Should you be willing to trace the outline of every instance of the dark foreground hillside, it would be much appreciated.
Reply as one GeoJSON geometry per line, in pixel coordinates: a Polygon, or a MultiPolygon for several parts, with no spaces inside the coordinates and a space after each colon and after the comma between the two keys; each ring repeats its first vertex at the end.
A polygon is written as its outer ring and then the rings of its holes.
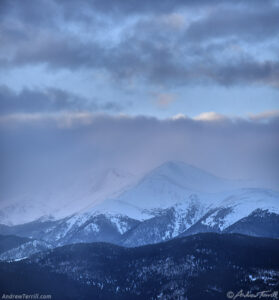
{"type": "Polygon", "coordinates": [[[258,238],[232,234],[225,234],[205,233],[176,239],[163,243],[135,248],[126,248],[104,243],[80,244],[70,245],[34,255],[30,259],[17,262],[0,264],[0,294],[32,294],[36,293],[45,294],[52,294],[52,299],[190,299],[215,299],[228,299],[226,295],[228,291],[236,292],[240,290],[254,292],[266,290],[279,291],[279,239],[258,238]]]}

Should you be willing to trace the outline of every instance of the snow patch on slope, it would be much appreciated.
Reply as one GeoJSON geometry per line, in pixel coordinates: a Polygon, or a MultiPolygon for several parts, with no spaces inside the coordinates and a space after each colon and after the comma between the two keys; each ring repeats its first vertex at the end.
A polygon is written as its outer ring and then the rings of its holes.
{"type": "Polygon", "coordinates": [[[234,191],[233,194],[229,195],[220,201],[215,204],[217,209],[204,220],[203,219],[202,224],[206,225],[211,227],[218,226],[221,231],[225,229],[241,219],[246,217],[254,211],[258,209],[262,210],[266,210],[274,213],[279,214],[279,193],[274,191],[262,189],[242,189],[234,191]],[[223,216],[221,221],[217,216],[221,210],[227,210],[227,213],[223,216]]]}
{"type": "Polygon", "coordinates": [[[34,254],[43,251],[47,250],[52,248],[52,245],[44,241],[34,240],[23,244],[18,247],[12,249],[5,252],[0,255],[0,260],[7,261],[12,261],[17,260],[15,261],[21,260],[34,254]]]}

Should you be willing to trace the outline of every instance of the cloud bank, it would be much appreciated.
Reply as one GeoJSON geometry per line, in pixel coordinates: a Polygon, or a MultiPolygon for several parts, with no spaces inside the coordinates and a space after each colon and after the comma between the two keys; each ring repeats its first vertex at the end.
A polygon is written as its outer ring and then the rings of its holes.
{"type": "Polygon", "coordinates": [[[100,170],[111,167],[127,170],[133,173],[143,173],[168,160],[181,160],[212,172],[220,176],[230,178],[255,180],[266,186],[278,188],[279,168],[279,116],[275,114],[267,119],[267,116],[248,119],[219,117],[208,114],[196,119],[184,117],[161,120],[154,118],[82,114],[77,113],[72,115],[42,114],[34,118],[33,114],[19,114],[1,119],[0,141],[2,146],[0,155],[2,168],[1,177],[1,186],[2,200],[15,192],[20,192],[22,187],[31,187],[43,185],[47,182],[59,182],[69,175],[74,176],[83,170],[90,169],[100,170]]]}

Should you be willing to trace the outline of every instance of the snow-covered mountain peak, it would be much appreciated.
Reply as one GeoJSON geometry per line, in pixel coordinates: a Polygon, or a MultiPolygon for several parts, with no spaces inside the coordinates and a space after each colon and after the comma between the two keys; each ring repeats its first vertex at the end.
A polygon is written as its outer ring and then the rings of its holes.
{"type": "MultiPolygon", "coordinates": [[[[113,207],[118,206],[120,202],[123,209],[124,207],[124,203],[126,208],[131,207],[146,211],[155,208],[167,208],[179,203],[184,203],[188,205],[190,200],[190,196],[197,193],[199,194],[204,193],[205,187],[214,186],[216,189],[224,183],[223,180],[218,178],[199,169],[181,162],[167,162],[148,173],[134,186],[132,188],[128,189],[117,197],[109,200],[109,205],[106,207],[113,207]]],[[[108,204],[108,200],[104,202],[108,204]]]]}
{"type": "Polygon", "coordinates": [[[234,188],[239,187],[237,182],[232,181],[220,178],[210,173],[199,168],[188,164],[184,162],[176,161],[168,161],[151,171],[150,173],[146,174],[141,183],[144,184],[151,183],[156,184],[157,181],[163,182],[167,182],[173,185],[189,191],[200,192],[209,192],[207,193],[217,192],[234,189],[234,188]]]}
{"type": "Polygon", "coordinates": [[[59,246],[72,243],[103,241],[122,243],[127,246],[137,246],[150,243],[160,242],[184,234],[192,234],[205,231],[213,231],[220,232],[232,230],[242,230],[256,234],[267,234],[272,231],[272,236],[278,237],[279,233],[276,228],[279,221],[279,192],[257,188],[232,188],[234,182],[216,177],[207,172],[181,162],[167,162],[148,173],[139,181],[132,183],[134,179],[129,173],[114,169],[105,170],[99,177],[84,176],[76,178],[77,182],[69,188],[66,195],[72,192],[71,198],[79,206],[88,201],[89,205],[78,211],[61,218],[52,219],[47,215],[30,224],[13,228],[2,226],[2,231],[16,230],[30,238],[41,239],[59,246]]]}

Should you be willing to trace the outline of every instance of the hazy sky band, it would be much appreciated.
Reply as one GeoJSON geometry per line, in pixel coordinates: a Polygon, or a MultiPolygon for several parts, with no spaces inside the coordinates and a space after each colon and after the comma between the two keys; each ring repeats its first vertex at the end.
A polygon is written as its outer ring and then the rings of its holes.
{"type": "Polygon", "coordinates": [[[278,189],[279,167],[279,111],[277,115],[267,114],[253,116],[249,119],[230,119],[220,115],[212,114],[204,114],[195,119],[178,116],[172,119],[159,120],[155,118],[121,116],[115,117],[104,115],[76,114],[20,114],[1,117],[1,151],[0,155],[2,168],[6,172],[1,172],[2,194],[10,192],[17,192],[19,187],[30,188],[41,187],[55,180],[59,182],[65,178],[92,168],[98,170],[114,167],[126,170],[132,173],[139,174],[147,171],[166,161],[173,160],[181,160],[207,170],[219,176],[228,178],[256,180],[263,185],[278,189]]]}

